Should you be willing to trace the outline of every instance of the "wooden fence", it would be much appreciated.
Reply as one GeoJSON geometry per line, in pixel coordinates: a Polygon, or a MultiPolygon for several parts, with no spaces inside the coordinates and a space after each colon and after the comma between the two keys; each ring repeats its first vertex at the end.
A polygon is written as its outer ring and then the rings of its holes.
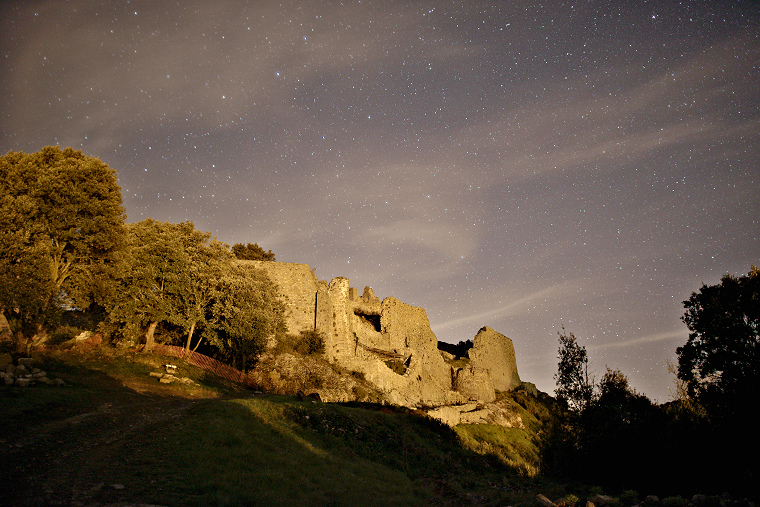
{"type": "Polygon", "coordinates": [[[151,350],[154,354],[176,357],[183,359],[188,363],[208,371],[212,372],[220,377],[236,382],[242,383],[250,387],[258,387],[252,378],[246,374],[232,367],[212,358],[196,352],[189,351],[182,347],[169,345],[155,344],[151,350]]]}

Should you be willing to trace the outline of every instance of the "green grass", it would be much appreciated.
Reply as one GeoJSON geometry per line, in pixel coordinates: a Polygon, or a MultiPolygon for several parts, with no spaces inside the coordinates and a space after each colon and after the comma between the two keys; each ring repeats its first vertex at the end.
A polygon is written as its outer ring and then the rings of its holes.
{"type": "Polygon", "coordinates": [[[286,397],[275,396],[233,400],[217,400],[197,406],[190,415],[166,432],[152,434],[111,472],[105,483],[130,483],[129,495],[120,497],[120,501],[138,501],[170,505],[462,505],[475,495],[485,505],[499,505],[516,498],[515,491],[526,490],[528,482],[501,464],[463,449],[453,431],[448,431],[429,420],[404,411],[385,413],[370,407],[364,408],[302,402],[286,397]]]}
{"type": "Polygon", "coordinates": [[[356,456],[336,448],[313,433],[301,430],[284,415],[289,403],[283,399],[223,400],[205,404],[167,433],[154,435],[110,478],[115,482],[124,481],[123,476],[133,477],[141,471],[150,471],[141,488],[129,488],[135,499],[169,505],[350,505],[397,504],[422,505],[421,499],[414,491],[413,483],[399,471],[356,456]]]}
{"type": "Polygon", "coordinates": [[[478,453],[496,456],[507,465],[530,477],[538,474],[540,460],[538,447],[531,432],[527,430],[518,428],[510,428],[496,425],[480,424],[468,424],[466,425],[459,425],[454,429],[461,440],[463,446],[478,453]]]}
{"type": "Polygon", "coordinates": [[[100,414],[99,419],[86,419],[90,423],[62,426],[46,437],[48,442],[77,442],[89,424],[107,424],[109,416],[100,410],[113,400],[130,405],[135,400],[134,413],[143,417],[155,401],[166,398],[169,408],[185,406],[182,414],[123,436],[109,434],[108,425],[91,429],[110,442],[93,448],[107,465],[81,472],[93,476],[85,481],[107,485],[88,500],[101,503],[129,502],[168,505],[463,505],[500,505],[532,502],[536,491],[552,487],[525,475],[525,466],[502,458],[502,450],[525,456],[530,446],[525,433],[490,427],[458,427],[456,431],[410,410],[363,403],[335,404],[302,402],[287,396],[254,396],[250,390],[218,379],[198,369],[174,360],[182,372],[200,385],[195,387],[171,385],[164,391],[141,393],[127,386],[151,380],[148,373],[169,360],[151,355],[114,355],[95,353],[66,357],[53,355],[44,359],[49,375],[69,378],[67,387],[40,386],[0,390],[0,417],[11,422],[1,430],[0,439],[12,444],[16,435],[30,435],[48,422],[91,412],[100,414]],[[205,399],[192,404],[194,389],[205,394],[205,399]],[[491,444],[490,454],[483,454],[486,442],[491,444]],[[110,484],[124,484],[124,489],[111,489],[110,484]]]}

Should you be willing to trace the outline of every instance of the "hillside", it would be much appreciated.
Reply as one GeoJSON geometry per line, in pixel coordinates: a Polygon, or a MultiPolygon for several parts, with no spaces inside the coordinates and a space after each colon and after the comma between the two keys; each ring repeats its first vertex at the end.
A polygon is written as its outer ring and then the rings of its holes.
{"type": "Polygon", "coordinates": [[[464,425],[451,429],[413,410],[366,403],[328,404],[258,393],[180,362],[177,375],[189,379],[186,383],[163,384],[149,374],[161,370],[167,357],[117,353],[114,348],[102,347],[89,351],[51,351],[35,357],[37,367],[66,382],[64,386],[38,384],[25,388],[13,386],[0,390],[0,415],[5,422],[0,433],[0,458],[7,468],[1,478],[4,504],[34,505],[55,503],[89,505],[144,503],[159,505],[281,505],[285,504],[336,505],[499,505],[532,501],[537,491],[558,495],[554,487],[519,472],[531,471],[517,455],[536,453],[531,436],[537,420],[516,436],[511,428],[471,431],[464,425]],[[487,433],[511,430],[513,435],[487,433]]]}

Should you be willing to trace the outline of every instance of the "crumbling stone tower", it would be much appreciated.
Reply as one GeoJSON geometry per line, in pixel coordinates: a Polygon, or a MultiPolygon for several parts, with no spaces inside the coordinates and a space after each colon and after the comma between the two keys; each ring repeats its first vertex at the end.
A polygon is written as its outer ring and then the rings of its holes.
{"type": "Polygon", "coordinates": [[[437,346],[437,339],[432,331],[424,309],[408,305],[392,297],[380,300],[368,286],[361,297],[346,277],[338,277],[329,282],[319,281],[308,265],[265,261],[247,261],[264,270],[280,289],[280,296],[287,307],[285,319],[290,333],[316,329],[325,337],[325,356],[329,361],[351,370],[363,373],[366,379],[382,391],[391,403],[409,406],[433,406],[463,404],[469,400],[492,401],[495,397],[495,390],[510,390],[520,384],[511,340],[489,328],[483,328],[475,338],[470,354],[472,364],[468,367],[454,369],[446,363],[437,346]]]}

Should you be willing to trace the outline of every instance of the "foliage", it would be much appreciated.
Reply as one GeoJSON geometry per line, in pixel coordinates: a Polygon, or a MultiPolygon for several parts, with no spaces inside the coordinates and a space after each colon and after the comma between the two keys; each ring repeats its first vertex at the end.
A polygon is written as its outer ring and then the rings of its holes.
{"type": "Polygon", "coordinates": [[[652,463],[652,457],[659,453],[662,445],[662,429],[665,425],[663,414],[647,397],[637,393],[630,387],[628,379],[621,371],[608,368],[598,385],[599,394],[582,413],[579,422],[579,445],[585,473],[599,483],[619,490],[624,488],[658,484],[662,479],[661,463],[652,463]],[[604,455],[626,457],[616,461],[614,466],[597,458],[604,455]]]}
{"type": "Polygon", "coordinates": [[[85,309],[109,297],[113,288],[110,282],[118,272],[120,257],[124,244],[124,209],[115,171],[99,160],[72,149],[47,146],[37,153],[9,152],[0,158],[0,269],[0,308],[14,312],[22,321],[22,333],[28,335],[52,324],[60,307],[69,306],[85,309]]]}
{"type": "Polygon", "coordinates": [[[554,377],[557,386],[555,392],[558,400],[567,404],[572,411],[581,412],[591,401],[593,397],[593,379],[590,378],[588,370],[588,357],[585,347],[578,344],[577,339],[572,332],[566,333],[564,327],[559,333],[558,370],[554,377]]]}
{"type": "Polygon", "coordinates": [[[619,498],[621,503],[624,507],[631,507],[638,504],[638,492],[634,490],[626,490],[621,493],[619,498]]]}
{"type": "Polygon", "coordinates": [[[245,246],[241,243],[237,243],[232,246],[232,252],[235,257],[240,260],[275,261],[275,255],[271,250],[265,251],[256,243],[252,244],[248,242],[245,246]]]}
{"type": "Polygon", "coordinates": [[[67,325],[63,325],[55,329],[55,331],[51,334],[50,343],[54,345],[63,343],[67,341],[71,340],[77,336],[82,333],[82,329],[73,326],[67,325]]]}
{"type": "Polygon", "coordinates": [[[264,271],[240,262],[233,262],[221,277],[215,299],[211,309],[211,320],[206,334],[213,345],[218,348],[223,357],[235,366],[244,371],[254,364],[257,355],[261,353],[266,345],[266,340],[271,336],[282,336],[286,330],[284,319],[285,306],[279,299],[277,286],[269,279],[264,271]]]}
{"type": "Polygon", "coordinates": [[[163,322],[182,327],[187,334],[187,347],[190,347],[193,332],[196,326],[207,324],[206,320],[215,292],[217,280],[223,273],[229,254],[225,245],[211,238],[210,233],[200,233],[190,221],[177,224],[149,219],[127,226],[129,247],[127,256],[128,266],[120,280],[119,290],[107,303],[108,319],[126,326],[148,326],[145,351],[149,351],[152,346],[153,334],[158,324],[163,322]]]}
{"type": "Polygon", "coordinates": [[[323,354],[325,349],[323,333],[315,329],[310,330],[302,330],[298,335],[290,334],[279,335],[274,351],[276,355],[284,353],[293,353],[305,356],[323,354]]]}
{"type": "Polygon", "coordinates": [[[294,350],[298,353],[304,355],[318,355],[324,353],[325,347],[323,334],[317,330],[302,330],[299,334],[295,342],[294,350]]]}
{"type": "Polygon", "coordinates": [[[714,415],[723,414],[730,417],[745,406],[746,399],[757,399],[760,382],[760,269],[753,266],[748,274],[737,278],[727,274],[721,280],[720,284],[710,286],[704,285],[684,303],[685,311],[682,319],[690,331],[687,343],[677,349],[678,361],[678,378],[685,382],[689,395],[697,399],[714,415]]]}
{"type": "Polygon", "coordinates": [[[685,499],[680,496],[671,496],[663,498],[662,503],[663,507],[685,507],[689,504],[685,499]]]}
{"type": "Polygon", "coordinates": [[[760,437],[756,429],[755,402],[760,392],[760,269],[754,266],[747,275],[736,277],[726,274],[717,285],[710,286],[704,285],[684,303],[685,312],[682,319],[690,331],[687,343],[677,349],[678,361],[678,378],[685,386],[688,403],[681,402],[678,413],[681,427],[689,420],[691,433],[702,441],[703,452],[709,463],[721,463],[720,467],[711,468],[713,480],[732,485],[732,489],[757,491],[756,480],[760,470],[755,460],[747,460],[746,455],[760,452],[760,437]]]}

